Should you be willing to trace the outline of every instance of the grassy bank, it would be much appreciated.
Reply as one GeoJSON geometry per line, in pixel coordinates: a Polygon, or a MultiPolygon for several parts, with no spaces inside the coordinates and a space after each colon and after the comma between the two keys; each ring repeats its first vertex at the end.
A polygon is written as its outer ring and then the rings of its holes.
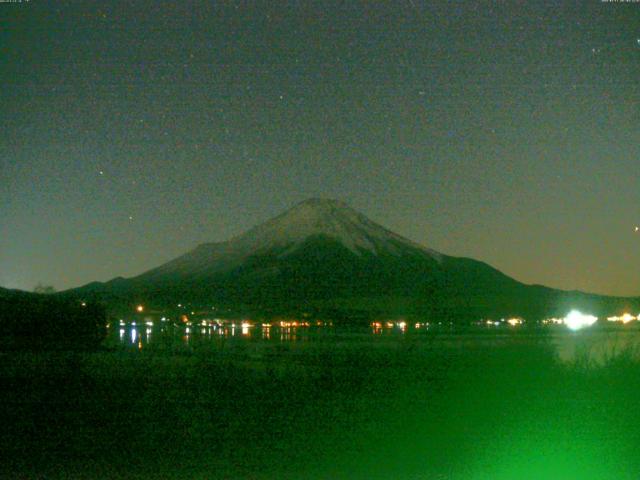
{"type": "Polygon", "coordinates": [[[637,394],[640,390],[640,366],[627,357],[593,368],[557,363],[553,350],[544,342],[525,343],[516,338],[497,347],[431,348],[430,343],[399,339],[372,348],[365,342],[322,342],[311,345],[291,344],[264,351],[245,346],[206,351],[178,349],[172,351],[14,352],[0,356],[0,399],[3,427],[0,444],[5,461],[1,467],[3,478],[182,478],[269,478],[554,479],[632,479],[640,469],[636,447],[640,442],[640,412],[637,408],[637,394]]]}

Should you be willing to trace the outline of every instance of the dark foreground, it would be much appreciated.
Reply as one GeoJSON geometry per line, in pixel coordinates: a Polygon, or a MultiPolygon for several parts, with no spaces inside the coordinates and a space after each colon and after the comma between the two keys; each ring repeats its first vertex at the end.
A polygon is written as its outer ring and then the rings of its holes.
{"type": "Polygon", "coordinates": [[[627,355],[612,357],[602,365],[558,361],[556,351],[544,337],[523,339],[516,335],[493,345],[464,342],[437,343],[425,337],[400,336],[383,340],[363,337],[356,341],[348,336],[330,336],[319,341],[265,344],[258,342],[227,343],[213,348],[115,349],[98,352],[9,353],[0,355],[0,447],[2,459],[0,478],[93,479],[491,479],[599,479],[637,479],[640,471],[640,365],[627,355]]]}

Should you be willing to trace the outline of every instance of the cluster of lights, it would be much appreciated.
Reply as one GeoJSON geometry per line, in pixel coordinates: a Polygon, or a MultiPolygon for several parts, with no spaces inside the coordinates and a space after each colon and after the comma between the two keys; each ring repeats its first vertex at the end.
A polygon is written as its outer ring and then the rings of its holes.
{"type": "MultiPolygon", "coordinates": [[[[285,320],[274,322],[268,322],[256,323],[250,320],[246,320],[239,322],[231,320],[225,320],[218,318],[212,319],[202,319],[197,323],[202,327],[225,328],[227,327],[234,328],[238,327],[243,328],[250,328],[257,326],[264,328],[278,327],[285,328],[312,327],[312,325],[321,326],[332,326],[333,322],[327,322],[319,321],[315,322],[291,320],[285,320]]],[[[190,326],[196,324],[191,321],[187,315],[182,315],[180,318],[183,324],[190,326]]]]}
{"type": "MultiPolygon", "coordinates": [[[[592,325],[597,321],[597,317],[587,314],[583,314],[577,310],[572,310],[565,318],[549,318],[541,321],[543,325],[556,325],[563,324],[572,330],[578,330],[592,325]]],[[[379,330],[384,327],[388,328],[392,328],[396,327],[404,331],[407,327],[406,321],[387,321],[385,322],[375,321],[370,324],[375,330],[379,330]]],[[[524,319],[517,317],[505,319],[504,318],[499,321],[489,320],[481,321],[488,326],[499,326],[505,323],[513,327],[524,324],[524,319]]],[[[620,322],[624,324],[637,320],[640,321],[640,315],[635,316],[625,312],[622,316],[613,316],[606,318],[610,322],[620,322]]],[[[293,320],[294,321],[280,321],[275,324],[281,328],[302,327],[310,327],[310,322],[301,322],[293,320]]],[[[214,319],[214,321],[202,320],[200,324],[204,327],[223,326],[226,322],[219,319],[214,319]]],[[[242,321],[241,326],[243,333],[254,326],[250,321],[242,321]]],[[[428,322],[422,323],[418,322],[413,326],[417,329],[430,326],[428,322]]],[[[136,313],[144,313],[145,307],[140,304],[135,307],[136,313]]],[[[190,326],[191,323],[186,315],[182,315],[181,319],[183,323],[190,326]]],[[[273,324],[271,323],[261,323],[262,328],[270,328],[273,324]]],[[[325,322],[317,321],[315,325],[322,326],[326,326],[325,322]]],[[[146,326],[153,326],[152,320],[146,320],[146,326]]],[[[124,326],[125,322],[121,318],[119,325],[124,326]]],[[[169,319],[162,317],[161,321],[168,321],[169,319]]],[[[178,304],[178,307],[184,308],[183,304],[178,304]]],[[[82,306],[86,306],[86,302],[81,302],[82,306]]],[[[232,327],[237,326],[233,322],[232,327]]],[[[130,324],[136,325],[135,321],[130,324]]],[[[196,312],[191,312],[193,316],[196,312]]]]}
{"type": "MultiPolygon", "coordinates": [[[[383,322],[379,321],[375,321],[370,323],[371,327],[377,330],[384,328],[392,329],[396,327],[402,330],[406,329],[408,325],[406,321],[396,321],[398,322],[389,321],[383,322]]],[[[415,329],[419,329],[425,327],[429,327],[429,322],[417,322],[413,325],[415,329]]]]}
{"type": "MultiPolygon", "coordinates": [[[[570,329],[575,331],[595,324],[598,319],[595,315],[584,314],[577,310],[572,310],[563,318],[548,318],[541,321],[542,325],[565,325],[570,329]]],[[[523,325],[524,319],[517,317],[507,319],[502,319],[499,321],[487,320],[483,322],[489,326],[498,326],[505,323],[513,327],[523,325]]],[[[640,320],[640,314],[638,317],[634,317],[628,314],[626,314],[621,317],[610,317],[609,321],[621,321],[625,323],[636,319],[640,320]]]]}
{"type": "Polygon", "coordinates": [[[289,328],[294,327],[292,328],[301,327],[309,327],[311,323],[307,322],[289,321],[279,321],[278,325],[283,328],[289,328]]]}
{"type": "Polygon", "coordinates": [[[542,319],[542,324],[545,325],[560,325],[564,323],[564,319],[560,318],[551,318],[543,320],[542,319]]]}
{"type": "MultiPolygon", "coordinates": [[[[598,318],[592,315],[584,314],[577,310],[572,310],[564,319],[554,318],[547,319],[542,321],[543,324],[564,324],[570,329],[575,331],[586,327],[590,327],[597,322],[598,318]]],[[[625,313],[620,316],[612,316],[607,318],[607,321],[612,322],[619,322],[626,324],[636,320],[640,321],[640,315],[636,316],[627,313],[625,313]]]]}
{"type": "Polygon", "coordinates": [[[512,317],[507,319],[503,318],[499,320],[485,319],[487,320],[481,320],[475,323],[477,325],[485,325],[491,327],[495,326],[499,326],[507,324],[513,327],[519,326],[525,323],[525,320],[520,317],[512,317]]]}
{"type": "Polygon", "coordinates": [[[499,326],[502,324],[506,323],[510,325],[511,326],[516,326],[521,325],[525,322],[522,318],[518,317],[511,317],[513,318],[506,319],[502,318],[500,321],[486,320],[487,321],[485,323],[489,326],[499,326]]]}
{"type": "Polygon", "coordinates": [[[609,317],[606,319],[610,322],[621,322],[624,324],[626,324],[632,321],[636,320],[640,320],[640,315],[636,316],[634,316],[628,313],[625,313],[621,316],[615,316],[609,317]]]}

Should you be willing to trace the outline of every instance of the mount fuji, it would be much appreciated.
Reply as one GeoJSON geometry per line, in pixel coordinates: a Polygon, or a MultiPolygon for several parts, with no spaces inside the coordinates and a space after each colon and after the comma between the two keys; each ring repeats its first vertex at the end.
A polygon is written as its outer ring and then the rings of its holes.
{"type": "Polygon", "coordinates": [[[369,317],[379,315],[407,315],[423,318],[464,320],[518,315],[539,318],[564,312],[568,308],[582,307],[603,312],[638,304],[637,300],[557,290],[518,282],[485,263],[471,259],[448,256],[420,245],[379,225],[341,201],[325,199],[310,199],[226,242],[201,244],[191,251],[163,265],[128,279],[120,277],[105,283],[96,282],[63,293],[103,301],[109,305],[129,308],[138,301],[163,307],[186,302],[199,305],[216,305],[252,314],[297,314],[302,312],[360,314],[369,317]]]}

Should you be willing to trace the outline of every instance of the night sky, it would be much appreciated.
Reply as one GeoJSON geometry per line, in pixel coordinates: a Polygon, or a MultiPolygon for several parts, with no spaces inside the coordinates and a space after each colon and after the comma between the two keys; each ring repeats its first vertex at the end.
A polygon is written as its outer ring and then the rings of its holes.
{"type": "Polygon", "coordinates": [[[225,240],[311,196],[339,198],[392,230],[443,253],[480,259],[525,282],[618,295],[640,294],[640,166],[640,3],[572,2],[424,2],[413,0],[378,2],[174,2],[147,1],[63,2],[33,0],[0,4],[0,286],[32,290],[40,282],[61,289],[118,276],[132,276],[190,250],[200,242],[225,240]]]}

